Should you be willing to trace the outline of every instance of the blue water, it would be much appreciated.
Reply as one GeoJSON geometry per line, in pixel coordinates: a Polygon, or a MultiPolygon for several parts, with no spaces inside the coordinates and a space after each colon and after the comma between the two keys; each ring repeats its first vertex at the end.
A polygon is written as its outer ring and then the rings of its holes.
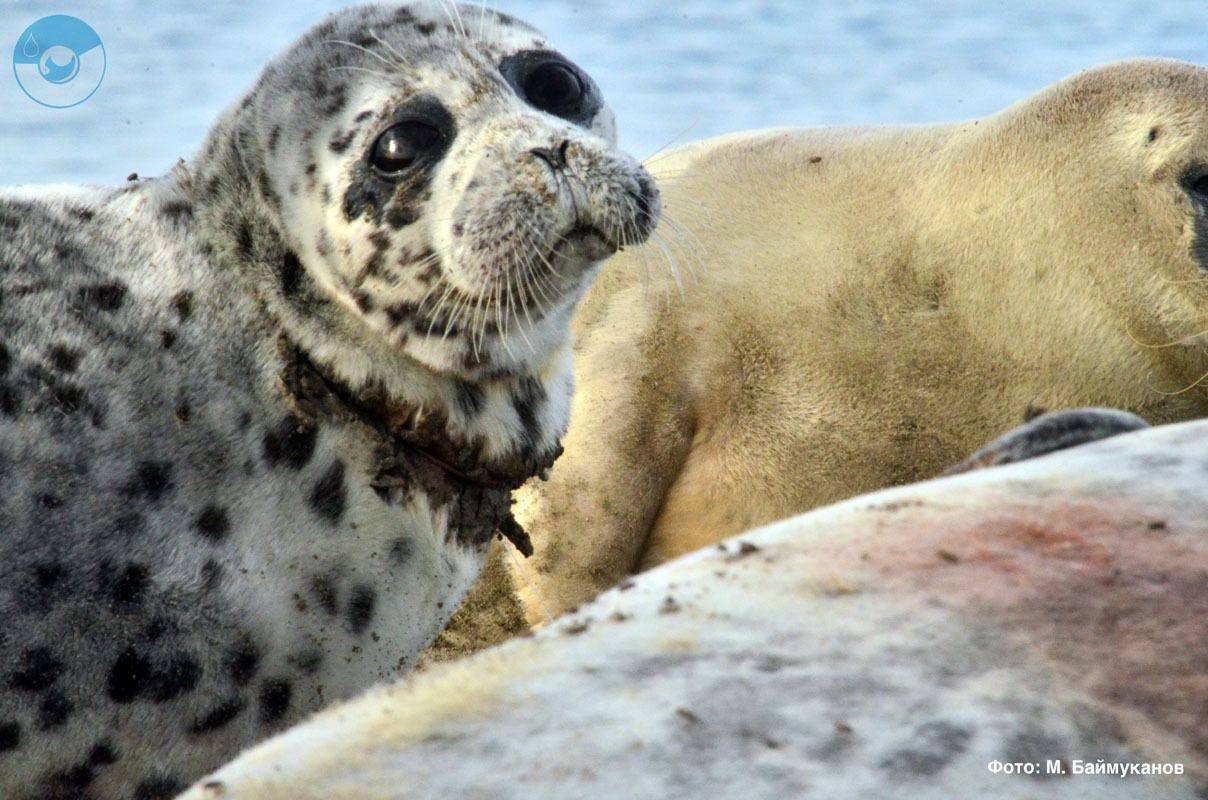
{"type": "MultiPolygon", "coordinates": [[[[619,116],[623,146],[642,158],[667,144],[743,129],[781,125],[920,122],[957,119],[990,113],[1057,79],[1091,65],[1131,56],[1154,55],[1208,63],[1208,0],[1111,0],[962,2],[870,0],[811,2],[804,0],[496,0],[493,4],[546,30],[558,48],[584,66],[600,84],[619,116]]],[[[40,108],[21,93],[9,68],[0,69],[0,184],[55,182],[119,183],[129,173],[156,174],[195,151],[216,114],[254,80],[265,60],[329,11],[345,4],[331,0],[109,0],[66,0],[51,7],[43,0],[5,0],[0,16],[0,57],[7,61],[20,32],[35,19],[54,12],[78,15],[97,29],[110,59],[102,88],[81,106],[63,111],[40,108]]]]}

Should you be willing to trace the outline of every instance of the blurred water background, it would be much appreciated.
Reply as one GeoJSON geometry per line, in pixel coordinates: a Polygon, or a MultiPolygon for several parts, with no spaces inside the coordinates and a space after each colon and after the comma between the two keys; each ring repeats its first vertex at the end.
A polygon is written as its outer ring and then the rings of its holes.
{"type": "MultiPolygon", "coordinates": [[[[1001,0],[997,2],[898,0],[491,0],[491,5],[519,16],[545,31],[559,49],[591,72],[618,113],[623,146],[643,158],[664,146],[736,130],[769,126],[928,122],[989,114],[1064,76],[1102,62],[1134,56],[1161,56],[1208,63],[1208,0],[1001,0]]],[[[266,60],[330,11],[347,4],[337,0],[0,0],[0,50],[7,61],[22,30],[41,16],[61,12],[82,18],[98,31],[106,47],[109,69],[97,95],[73,109],[51,110],[36,105],[21,92],[7,67],[0,73],[0,184],[63,182],[115,183],[131,172],[154,176],[194,152],[217,114],[251,84],[266,60]]]]}

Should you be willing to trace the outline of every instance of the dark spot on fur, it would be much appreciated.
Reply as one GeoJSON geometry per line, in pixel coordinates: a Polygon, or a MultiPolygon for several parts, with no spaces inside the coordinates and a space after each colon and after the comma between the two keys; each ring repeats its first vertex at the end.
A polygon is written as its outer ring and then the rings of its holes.
{"type": "Polygon", "coordinates": [[[270,152],[275,152],[278,146],[281,133],[281,125],[277,124],[271,129],[268,141],[268,148],[270,152]]]}
{"type": "Polygon", "coordinates": [[[368,109],[361,112],[354,117],[354,122],[363,122],[367,120],[373,116],[375,112],[371,109],[368,109]]]}
{"type": "Polygon", "coordinates": [[[271,679],[264,682],[261,687],[259,701],[261,722],[265,725],[272,725],[280,721],[288,713],[292,692],[292,686],[288,680],[282,679],[271,679]]]}
{"type": "Polygon", "coordinates": [[[101,311],[113,312],[120,309],[124,301],[127,291],[126,287],[118,283],[107,283],[81,287],[78,291],[80,301],[101,311]]]}
{"type": "Polygon", "coordinates": [[[279,277],[282,291],[284,295],[291,296],[297,293],[301,285],[304,274],[303,268],[297,255],[292,251],[286,251],[281,263],[279,277]]]}
{"type": "Polygon", "coordinates": [[[162,330],[160,333],[160,341],[162,349],[170,349],[174,344],[176,340],[176,334],[169,330],[162,330]]]}
{"type": "Polygon", "coordinates": [[[337,596],[335,582],[330,576],[313,576],[310,580],[310,590],[322,609],[331,616],[335,616],[337,612],[337,596]]]}
{"type": "Polygon", "coordinates": [[[38,719],[40,729],[49,730],[59,727],[66,723],[75,708],[74,704],[60,692],[56,690],[51,690],[44,695],[39,705],[38,719]]]}
{"type": "Polygon", "coordinates": [[[482,390],[477,385],[464,381],[458,381],[455,387],[456,396],[458,407],[464,415],[472,418],[482,410],[484,400],[482,390]]]}
{"type": "Polygon", "coordinates": [[[309,503],[313,511],[319,516],[333,525],[338,524],[346,508],[345,466],[342,461],[336,459],[314,486],[309,498],[309,503]]]}
{"type": "Polygon", "coordinates": [[[230,525],[228,513],[225,509],[216,505],[209,505],[201,512],[196,521],[195,527],[201,536],[213,542],[220,542],[230,534],[230,525]]]}
{"type": "Polygon", "coordinates": [[[45,690],[55,684],[64,671],[64,666],[47,647],[34,647],[23,652],[19,668],[10,678],[9,684],[13,689],[29,692],[37,692],[45,690]]]}
{"type": "Polygon", "coordinates": [[[132,646],[122,651],[117,658],[111,668],[107,680],[107,696],[116,703],[128,703],[136,699],[149,683],[151,675],[151,663],[132,646]]]}
{"type": "Polygon", "coordinates": [[[245,220],[239,223],[236,232],[236,244],[239,255],[245,259],[250,259],[253,249],[253,240],[252,231],[249,223],[245,220]]]}
{"type": "Polygon", "coordinates": [[[272,431],[266,433],[263,442],[265,459],[271,467],[283,464],[293,470],[300,470],[308,463],[314,452],[318,429],[304,424],[295,416],[289,415],[272,431]]]}
{"type": "Polygon", "coordinates": [[[357,291],[353,293],[353,298],[359,310],[363,313],[370,313],[373,309],[373,305],[371,297],[366,293],[362,291],[357,291]]]}
{"type": "Polygon", "coordinates": [[[303,674],[312,675],[316,673],[321,665],[323,660],[323,655],[322,651],[316,648],[292,655],[288,659],[289,663],[299,669],[303,674]]]}
{"type": "Polygon", "coordinates": [[[103,741],[96,744],[89,753],[89,761],[92,765],[99,766],[111,765],[117,762],[119,758],[117,753],[110,742],[103,741]]]}
{"type": "Polygon", "coordinates": [[[11,387],[0,385],[0,412],[9,417],[16,417],[21,409],[21,400],[15,389],[11,387]]]}
{"type": "Polygon", "coordinates": [[[143,531],[144,522],[142,516],[133,512],[126,512],[126,514],[119,514],[109,530],[117,537],[128,539],[134,535],[143,531]]]}
{"type": "Polygon", "coordinates": [[[420,33],[426,36],[429,36],[434,33],[436,29],[436,24],[429,22],[416,24],[416,30],[420,33]]]}
{"type": "Polygon", "coordinates": [[[172,465],[167,462],[145,461],[139,463],[136,467],[134,475],[127,486],[126,493],[131,496],[143,497],[154,503],[162,499],[173,487],[171,480],[172,465]]]}
{"type": "Polygon", "coordinates": [[[183,291],[174,295],[171,299],[170,306],[177,314],[181,322],[188,320],[192,314],[194,301],[192,292],[187,291],[183,291]]]}
{"type": "MultiPolygon", "coordinates": [[[[341,113],[347,104],[347,88],[343,85],[339,85],[333,90],[326,92],[329,96],[328,100],[321,110],[320,114],[324,117],[334,117],[341,113]]],[[[362,46],[371,47],[374,42],[366,40],[362,46]]]]}
{"type": "Polygon", "coordinates": [[[395,230],[399,230],[412,224],[418,220],[418,211],[405,203],[395,202],[390,204],[386,212],[385,219],[388,225],[395,230]]]}
{"type": "Polygon", "coordinates": [[[55,345],[49,349],[48,354],[51,365],[56,369],[62,372],[71,373],[77,369],[80,362],[81,356],[79,352],[62,345],[55,345]]]}
{"type": "Polygon", "coordinates": [[[512,397],[512,402],[522,427],[523,439],[524,446],[529,450],[535,449],[541,441],[541,428],[539,412],[547,398],[545,390],[541,383],[535,378],[527,376],[520,380],[517,388],[512,397]]]}
{"type": "Polygon", "coordinates": [[[202,675],[202,669],[195,659],[186,654],[178,654],[153,671],[152,677],[148,690],[149,699],[158,702],[165,702],[176,698],[195,689],[202,675]]]}
{"type": "Polygon", "coordinates": [[[132,562],[127,564],[114,581],[108,570],[102,568],[101,575],[102,586],[108,585],[110,597],[115,607],[122,609],[131,609],[140,605],[143,601],[150,582],[149,568],[141,564],[132,562]]]}
{"type": "Polygon", "coordinates": [[[175,779],[170,777],[159,776],[154,778],[144,780],[138,786],[132,800],[170,800],[185,790],[186,785],[175,779]]]}
{"type": "Polygon", "coordinates": [[[222,728],[231,722],[245,710],[247,703],[244,698],[235,697],[225,701],[216,706],[194,721],[188,730],[191,735],[201,735],[213,732],[222,728]]]}
{"type": "Polygon", "coordinates": [[[347,617],[349,625],[353,633],[358,635],[364,632],[372,620],[376,601],[376,594],[371,587],[363,585],[353,587],[347,610],[347,617]]]}
{"type": "Polygon", "coordinates": [[[333,153],[342,154],[348,149],[356,135],[357,129],[351,129],[333,139],[329,143],[329,148],[333,153]]]}
{"type": "Polygon", "coordinates": [[[389,555],[391,562],[397,566],[402,566],[409,561],[414,552],[414,545],[410,539],[405,537],[400,537],[393,541],[390,548],[389,555]]]}
{"type": "Polygon", "coordinates": [[[162,205],[160,210],[163,215],[174,221],[179,221],[193,216],[193,207],[188,201],[182,200],[170,200],[162,205]]]}
{"type": "Polygon", "coordinates": [[[53,494],[42,494],[37,496],[36,501],[43,508],[50,510],[57,510],[63,506],[63,499],[53,494]]]}
{"type": "Polygon", "coordinates": [[[91,764],[83,763],[52,775],[49,779],[57,791],[51,794],[46,800],[76,800],[80,798],[87,800],[87,794],[81,794],[80,790],[84,789],[94,780],[95,771],[91,764]]]}
{"type": "Polygon", "coordinates": [[[21,741],[21,727],[19,722],[11,720],[0,722],[0,753],[14,750],[20,747],[21,741]]]}
{"type": "Polygon", "coordinates": [[[54,384],[50,388],[50,402],[57,408],[67,414],[74,413],[82,408],[86,402],[85,394],[80,387],[70,384],[54,384]]]}
{"type": "Polygon", "coordinates": [[[249,683],[255,676],[258,670],[261,657],[258,648],[249,636],[242,636],[229,653],[227,662],[229,675],[234,683],[239,686],[243,686],[249,683]]]}
{"type": "Polygon", "coordinates": [[[60,563],[54,562],[35,565],[34,570],[35,579],[39,589],[50,590],[54,589],[65,574],[65,569],[60,563]]]}
{"type": "Polygon", "coordinates": [[[5,377],[11,368],[12,360],[11,354],[6,345],[0,342],[0,377],[5,377]]]}
{"type": "Polygon", "coordinates": [[[966,750],[972,734],[967,730],[942,721],[924,723],[916,730],[910,747],[893,752],[881,762],[880,766],[904,778],[928,778],[937,774],[966,750]]]}

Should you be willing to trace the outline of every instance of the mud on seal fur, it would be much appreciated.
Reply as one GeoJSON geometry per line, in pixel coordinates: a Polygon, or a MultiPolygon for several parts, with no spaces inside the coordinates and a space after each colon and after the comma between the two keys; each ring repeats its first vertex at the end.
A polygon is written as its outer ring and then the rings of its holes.
{"type": "Polygon", "coordinates": [[[353,8],[330,17],[269,65],[255,87],[218,121],[199,156],[160,179],[132,182],[119,189],[9,191],[0,196],[0,616],[0,796],[13,800],[166,798],[264,735],[408,667],[448,618],[481,567],[490,536],[497,531],[526,546],[509,512],[509,489],[551,465],[567,422],[571,387],[567,321],[601,260],[623,244],[645,240],[660,213],[657,189],[640,165],[615,149],[613,118],[591,79],[522,21],[476,8],[413,4],[353,8]]]}

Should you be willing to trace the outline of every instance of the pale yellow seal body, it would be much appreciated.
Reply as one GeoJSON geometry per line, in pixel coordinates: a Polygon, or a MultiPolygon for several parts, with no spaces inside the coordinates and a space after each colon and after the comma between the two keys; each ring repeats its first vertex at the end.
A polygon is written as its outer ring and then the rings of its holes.
{"type": "Polygon", "coordinates": [[[1202,333],[1208,325],[1208,69],[1170,61],[1132,61],[1080,73],[990,118],[949,125],[884,129],[780,130],[742,134],[690,145],[649,162],[664,186],[667,215],[686,231],[662,233],[681,268],[679,285],[665,275],[656,244],[630,251],[613,260],[577,315],[576,390],[566,450],[547,483],[531,483],[519,492],[518,516],[535,539],[537,554],[516,580],[532,621],[564,611],[638,571],[749,528],[871,490],[936,475],[1019,422],[1027,409],[1104,406],[1130,410],[1155,423],[1196,418],[1208,411],[1201,381],[1208,368],[1202,333]]]}

